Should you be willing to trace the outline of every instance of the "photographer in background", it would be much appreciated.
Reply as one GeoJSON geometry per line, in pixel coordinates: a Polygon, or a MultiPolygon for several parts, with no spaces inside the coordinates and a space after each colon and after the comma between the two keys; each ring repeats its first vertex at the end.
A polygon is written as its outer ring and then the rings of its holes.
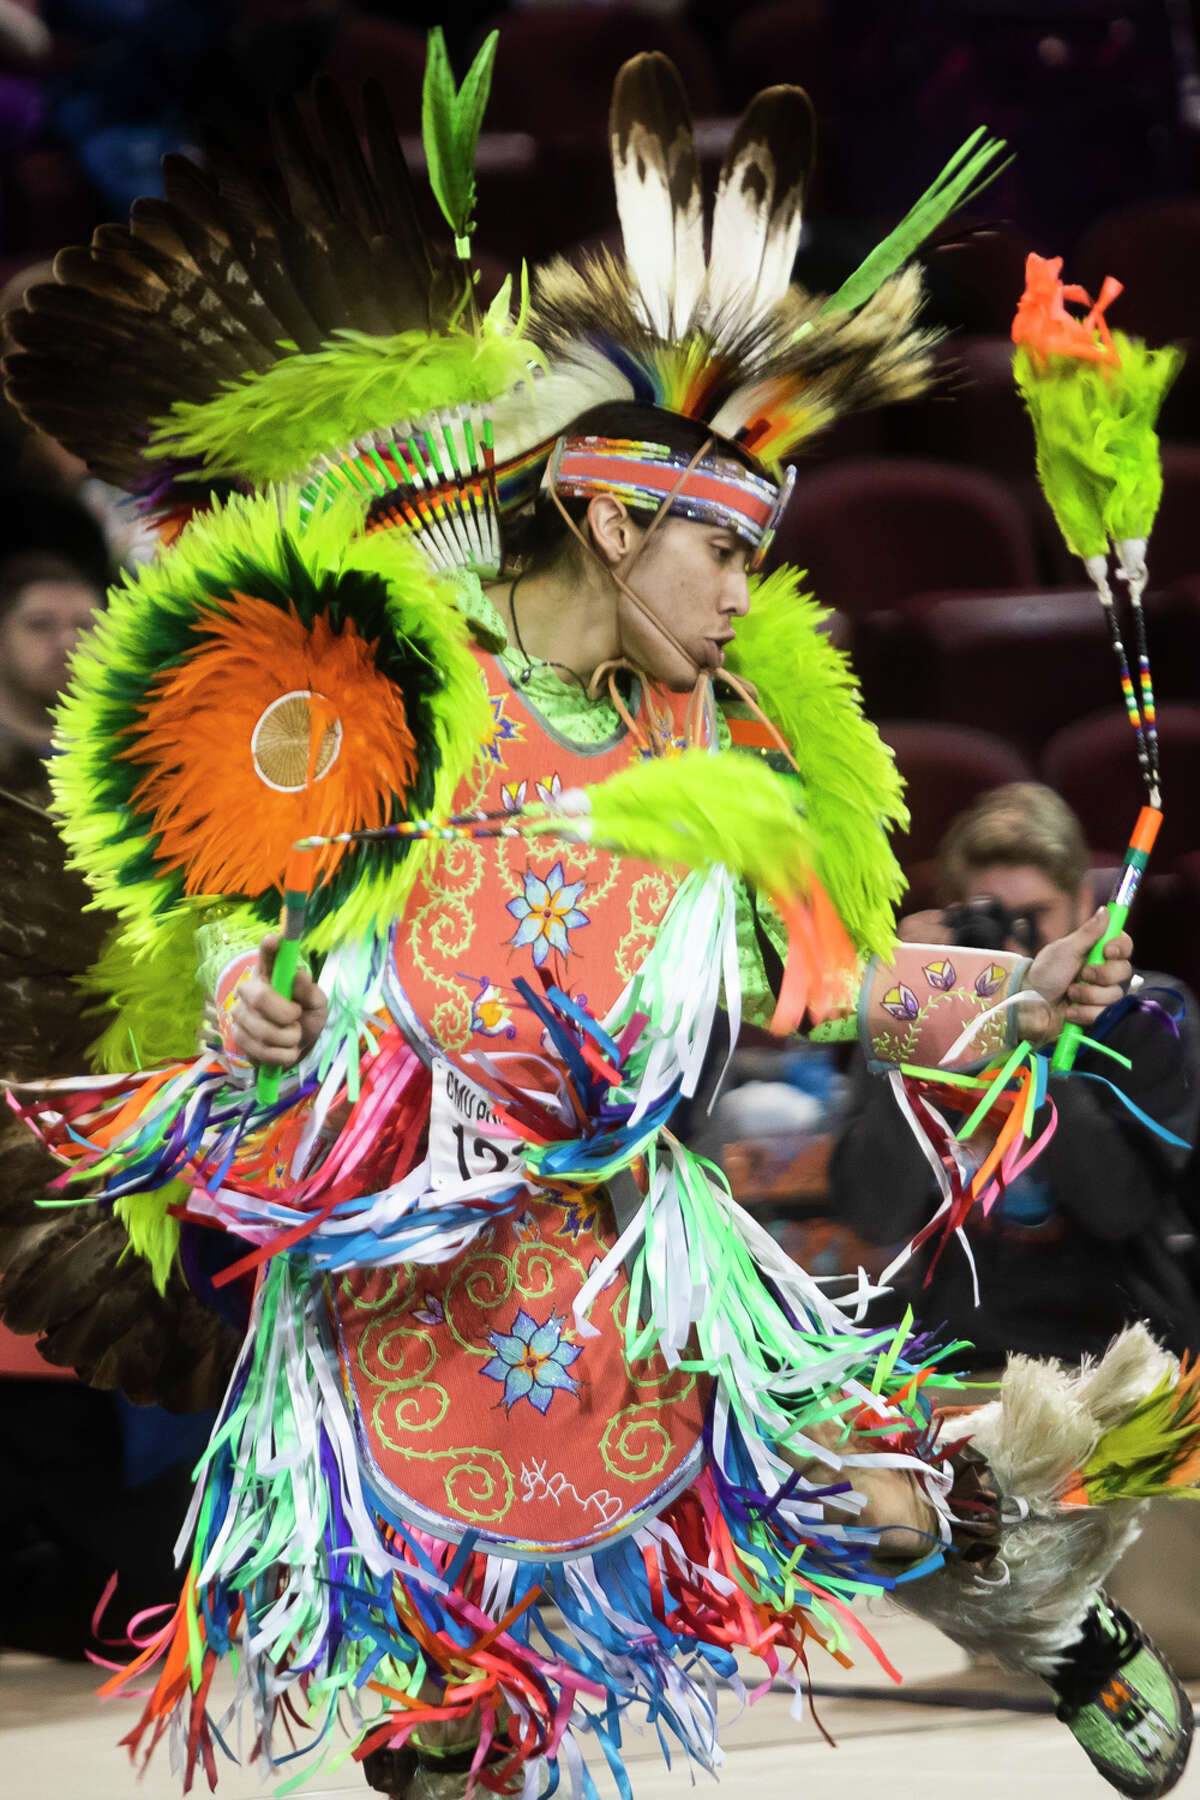
{"type": "MultiPolygon", "coordinates": [[[[977,1372],[997,1369],[1010,1351],[1075,1360],[1100,1353],[1123,1325],[1141,1318],[1176,1353],[1200,1350],[1200,1301],[1189,1277],[1192,1238],[1171,1194],[1184,1155],[1144,1126],[1107,1085],[1078,1076],[1092,1073],[1119,1087],[1145,1115],[1187,1141],[1193,1139],[1197,1108],[1193,1002],[1178,982],[1145,972],[1137,994],[1105,1015],[1096,1034],[1131,1061],[1130,1069],[1094,1052],[1079,1055],[1076,1076],[1052,1082],[1058,1129],[1031,1171],[1011,1184],[987,1217],[974,1213],[967,1227],[981,1298],[978,1307],[968,1259],[953,1242],[931,1269],[929,1256],[917,1255],[898,1280],[922,1323],[973,1346],[956,1363],[977,1372]]],[[[1003,948],[1034,955],[1043,943],[1076,928],[1095,906],[1086,847],[1079,821],[1051,789],[1019,782],[988,792],[951,823],[937,855],[943,910],[911,914],[897,928],[904,941],[1003,948]]],[[[901,1245],[931,1217],[939,1198],[930,1170],[888,1090],[859,1065],[853,1069],[849,1111],[830,1166],[831,1211],[845,1225],[871,1243],[901,1245]]]]}

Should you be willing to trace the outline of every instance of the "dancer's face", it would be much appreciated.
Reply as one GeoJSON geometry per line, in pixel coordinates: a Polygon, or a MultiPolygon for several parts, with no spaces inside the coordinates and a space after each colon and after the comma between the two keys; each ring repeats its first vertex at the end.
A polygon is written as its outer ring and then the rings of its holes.
{"type": "Polygon", "coordinates": [[[635,606],[623,592],[617,595],[622,650],[633,662],[669,689],[690,691],[701,671],[715,672],[723,666],[726,648],[735,635],[736,622],[749,611],[750,593],[747,577],[748,547],[730,528],[669,517],[647,538],[637,530],[635,543],[646,545],[619,572],[647,610],[635,606]],[[656,628],[655,620],[662,622],[671,637],[656,628]],[[683,648],[684,656],[672,641],[672,636],[683,648]]]}

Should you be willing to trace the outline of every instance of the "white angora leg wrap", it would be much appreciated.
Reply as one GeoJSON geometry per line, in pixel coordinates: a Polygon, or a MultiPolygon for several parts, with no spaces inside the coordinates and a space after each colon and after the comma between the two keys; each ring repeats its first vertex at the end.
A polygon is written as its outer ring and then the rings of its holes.
{"type": "Polygon", "coordinates": [[[1143,1502],[1119,1502],[1102,1506],[1061,1505],[1058,1498],[1089,1457],[1102,1433],[1117,1423],[1167,1375],[1176,1372],[1176,1361],[1138,1324],[1119,1336],[1100,1360],[1077,1367],[1013,1355],[1005,1371],[998,1399],[970,1414],[949,1418],[942,1434],[948,1442],[966,1436],[985,1459],[1003,1503],[1004,1524],[997,1557],[981,1572],[968,1562],[952,1560],[934,1575],[900,1586],[893,1596],[899,1605],[935,1625],[968,1652],[990,1654],[1007,1667],[1044,1675],[1051,1673],[1062,1651],[1076,1639],[1092,1595],[1139,1530],[1143,1502]]]}

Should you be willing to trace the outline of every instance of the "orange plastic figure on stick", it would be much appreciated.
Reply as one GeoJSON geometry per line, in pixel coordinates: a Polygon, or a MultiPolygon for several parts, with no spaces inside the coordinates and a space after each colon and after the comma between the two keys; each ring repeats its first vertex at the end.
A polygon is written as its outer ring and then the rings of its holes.
{"type": "Polygon", "coordinates": [[[1064,355],[1101,363],[1119,363],[1119,357],[1104,317],[1105,310],[1122,291],[1122,283],[1107,275],[1096,303],[1082,287],[1061,283],[1062,258],[1045,259],[1032,252],[1026,259],[1026,289],[1019,302],[1012,328],[1013,343],[1024,344],[1041,363],[1053,355],[1064,355]],[[1090,309],[1080,320],[1066,310],[1067,300],[1090,309]]]}

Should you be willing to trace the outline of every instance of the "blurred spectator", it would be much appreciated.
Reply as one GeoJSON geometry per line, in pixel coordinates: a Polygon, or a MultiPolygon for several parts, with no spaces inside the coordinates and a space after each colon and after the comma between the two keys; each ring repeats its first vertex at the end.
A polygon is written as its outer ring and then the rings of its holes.
{"type": "MultiPolygon", "coordinates": [[[[1092,1034],[1132,1061],[1129,1070],[1094,1051],[1079,1055],[1076,1075],[1052,1084],[1058,1126],[1035,1167],[1012,1183],[987,1217],[973,1216],[966,1230],[978,1275],[978,1305],[967,1257],[952,1243],[937,1260],[921,1252],[899,1279],[924,1324],[973,1345],[959,1360],[975,1370],[994,1370],[1011,1351],[1076,1360],[1099,1353],[1125,1324],[1141,1318],[1175,1351],[1200,1350],[1200,1303],[1185,1270],[1191,1234],[1171,1195],[1182,1156],[1122,1103],[1115,1086],[1149,1119],[1190,1141],[1197,1113],[1194,1001],[1171,977],[1146,973],[1136,996],[1111,1009],[1092,1034]]],[[[1080,924],[1094,906],[1087,854],[1080,823],[1053,791],[1033,783],[1014,783],[984,795],[950,826],[937,857],[945,909],[909,916],[899,930],[907,941],[1023,950],[1028,953],[1080,924]]],[[[851,1106],[831,1163],[832,1211],[870,1242],[902,1245],[931,1217],[938,1199],[930,1169],[888,1091],[860,1062],[853,1072],[851,1106]]]]}
{"type": "Polygon", "coordinates": [[[0,565],[0,773],[15,786],[35,786],[33,762],[42,762],[50,753],[53,708],[66,679],[70,657],[80,636],[89,628],[103,593],[69,563],[49,555],[32,555],[0,565]]]}
{"type": "Polygon", "coordinates": [[[42,84],[41,144],[69,146],[93,187],[103,216],[123,217],[134,198],[161,192],[160,163],[164,153],[238,142],[244,156],[248,144],[265,147],[265,118],[269,102],[307,86],[335,30],[342,0],[181,0],[41,0],[37,31],[26,28],[18,66],[23,76],[32,56],[42,84]]]}
{"type": "Polygon", "coordinates": [[[65,684],[70,656],[103,602],[107,576],[107,552],[100,529],[85,510],[63,495],[11,488],[0,495],[0,782],[11,790],[36,791],[46,787],[44,763],[50,753],[53,709],[65,684]]]}
{"type": "Polygon", "coordinates": [[[49,54],[52,43],[52,34],[35,9],[16,0],[0,0],[0,53],[5,59],[35,64],[41,61],[49,54]]]}

